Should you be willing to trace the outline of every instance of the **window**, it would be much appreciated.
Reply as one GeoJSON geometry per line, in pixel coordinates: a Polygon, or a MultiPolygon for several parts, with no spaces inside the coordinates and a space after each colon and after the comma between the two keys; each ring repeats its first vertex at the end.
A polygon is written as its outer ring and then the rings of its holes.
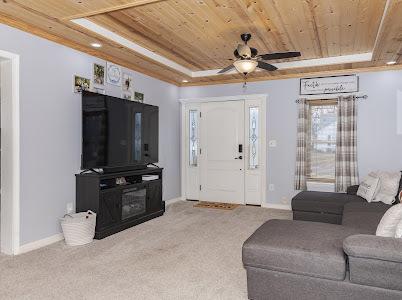
{"type": "Polygon", "coordinates": [[[189,113],[189,142],[189,165],[195,167],[197,166],[198,148],[198,118],[197,120],[198,115],[198,111],[196,110],[190,110],[189,113]]]}
{"type": "Polygon", "coordinates": [[[258,127],[259,117],[258,119],[259,108],[258,107],[250,107],[249,110],[249,168],[252,169],[256,169],[258,166],[258,158],[259,126],[258,127]]]}
{"type": "Polygon", "coordinates": [[[309,145],[310,167],[310,171],[308,175],[310,181],[333,182],[335,181],[335,165],[336,143],[337,121],[337,102],[333,100],[314,100],[309,101],[310,107],[310,141],[309,145]]]}

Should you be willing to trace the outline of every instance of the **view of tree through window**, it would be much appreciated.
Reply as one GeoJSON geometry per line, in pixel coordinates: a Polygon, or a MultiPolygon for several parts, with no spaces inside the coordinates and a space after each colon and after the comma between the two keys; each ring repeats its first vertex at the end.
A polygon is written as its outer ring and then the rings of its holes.
{"type": "Polygon", "coordinates": [[[335,161],[336,141],[337,119],[337,107],[335,103],[330,105],[311,105],[311,132],[310,157],[311,167],[309,177],[312,179],[318,179],[331,181],[335,179],[335,161]]]}

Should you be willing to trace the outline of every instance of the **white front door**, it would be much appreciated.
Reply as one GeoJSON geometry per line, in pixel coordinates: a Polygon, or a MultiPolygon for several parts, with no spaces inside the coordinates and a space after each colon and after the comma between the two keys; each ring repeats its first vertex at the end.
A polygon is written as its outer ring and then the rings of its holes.
{"type": "Polygon", "coordinates": [[[209,102],[201,104],[200,133],[200,139],[201,143],[200,148],[200,200],[208,201],[245,204],[244,185],[245,168],[244,113],[244,101],[227,101],[225,102],[209,102]]]}

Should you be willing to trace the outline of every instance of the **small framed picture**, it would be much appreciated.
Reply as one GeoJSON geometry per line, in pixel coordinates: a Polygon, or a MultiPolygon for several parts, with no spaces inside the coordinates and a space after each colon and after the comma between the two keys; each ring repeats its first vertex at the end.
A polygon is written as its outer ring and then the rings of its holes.
{"type": "Polygon", "coordinates": [[[73,84],[73,89],[74,93],[80,93],[84,90],[90,90],[90,79],[85,78],[77,75],[74,75],[73,84]]]}
{"type": "Polygon", "coordinates": [[[144,94],[139,92],[135,92],[134,95],[134,100],[142,103],[144,102],[144,94]]]}
{"type": "Polygon", "coordinates": [[[105,73],[105,65],[94,63],[93,66],[93,84],[94,88],[99,88],[104,89],[105,83],[105,78],[106,80],[105,73]]]}
{"type": "Polygon", "coordinates": [[[123,72],[123,77],[122,88],[123,92],[128,92],[132,93],[133,79],[133,78],[130,74],[124,73],[123,72]]]}
{"type": "Polygon", "coordinates": [[[122,71],[121,67],[115,64],[107,62],[107,72],[106,76],[107,80],[107,83],[118,86],[121,86],[122,84],[122,71]]]}

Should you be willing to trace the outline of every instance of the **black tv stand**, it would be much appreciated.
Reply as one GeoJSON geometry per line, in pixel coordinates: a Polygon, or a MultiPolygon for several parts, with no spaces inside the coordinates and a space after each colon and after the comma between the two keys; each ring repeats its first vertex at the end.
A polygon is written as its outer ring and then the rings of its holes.
{"type": "Polygon", "coordinates": [[[122,167],[111,167],[103,168],[103,173],[106,174],[118,173],[123,172],[137,170],[143,170],[147,169],[147,165],[134,165],[136,166],[122,167]]]}
{"type": "Polygon", "coordinates": [[[100,239],[128,228],[162,215],[165,210],[165,205],[162,199],[162,168],[144,168],[146,169],[133,170],[110,173],[97,173],[93,172],[89,173],[76,174],[76,208],[77,212],[91,210],[97,213],[97,217],[95,233],[95,238],[100,239]],[[143,180],[143,175],[155,175],[155,180],[143,180]],[[119,180],[115,180],[119,178],[124,178],[123,183],[119,180]]]}
{"type": "Polygon", "coordinates": [[[92,172],[98,174],[100,174],[103,173],[92,168],[90,169],[86,169],[80,172],[80,174],[85,174],[89,172],[92,172]]]}

